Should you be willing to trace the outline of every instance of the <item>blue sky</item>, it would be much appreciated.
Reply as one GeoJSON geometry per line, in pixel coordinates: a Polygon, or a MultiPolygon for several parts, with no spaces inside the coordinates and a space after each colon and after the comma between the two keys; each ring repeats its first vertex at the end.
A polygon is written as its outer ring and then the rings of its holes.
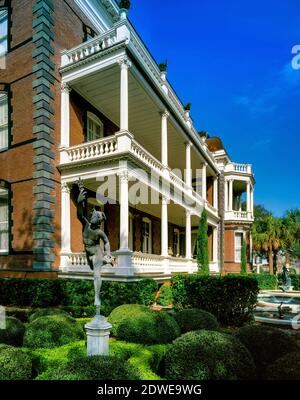
{"type": "Polygon", "coordinates": [[[133,0],[129,18],[158,62],[168,59],[168,78],[182,101],[192,103],[192,116],[197,130],[206,130],[210,135],[221,137],[233,161],[253,164],[256,177],[255,202],[263,205],[278,215],[282,215],[286,209],[300,207],[300,180],[299,175],[300,153],[300,70],[291,69],[292,47],[300,44],[300,4],[299,0],[144,0],[133,0]]]}

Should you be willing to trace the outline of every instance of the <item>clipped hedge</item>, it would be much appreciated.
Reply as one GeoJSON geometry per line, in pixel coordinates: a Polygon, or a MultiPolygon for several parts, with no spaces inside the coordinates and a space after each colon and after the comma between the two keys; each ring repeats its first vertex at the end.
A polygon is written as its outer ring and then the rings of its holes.
{"type": "Polygon", "coordinates": [[[49,315],[34,320],[27,325],[24,337],[24,346],[31,348],[53,348],[59,346],[78,340],[83,339],[84,333],[81,324],[71,317],[70,316],[66,317],[61,315],[49,315]]]}
{"type": "Polygon", "coordinates": [[[94,356],[89,356],[75,359],[66,363],[56,368],[51,368],[37,378],[40,380],[103,380],[137,380],[137,373],[134,367],[127,362],[114,357],[94,356]]]}
{"type": "Polygon", "coordinates": [[[232,276],[228,275],[223,277],[217,276],[189,275],[179,274],[172,277],[172,286],[174,301],[173,306],[178,310],[186,308],[196,308],[205,310],[213,314],[221,324],[228,325],[241,325],[246,322],[250,321],[253,317],[253,313],[257,300],[257,295],[259,291],[257,280],[250,276],[232,276]]]}
{"type": "Polygon", "coordinates": [[[31,378],[32,374],[32,362],[30,356],[26,354],[21,350],[11,346],[3,344],[0,344],[0,380],[27,380],[31,378]]]}
{"type": "Polygon", "coordinates": [[[282,357],[278,359],[272,364],[267,367],[263,377],[268,380],[300,380],[300,351],[297,352],[289,353],[282,357]]]}
{"type": "Polygon", "coordinates": [[[215,316],[208,312],[198,309],[185,309],[174,314],[174,317],[180,328],[182,333],[204,329],[209,330],[218,330],[219,324],[215,316]]]}
{"type": "Polygon", "coordinates": [[[245,326],[239,329],[235,333],[236,337],[246,346],[253,358],[256,366],[259,377],[262,377],[267,367],[275,361],[289,353],[296,352],[300,350],[295,340],[290,335],[279,329],[257,325],[250,326],[245,326]]]}
{"type": "Polygon", "coordinates": [[[260,290],[276,290],[278,286],[278,280],[276,275],[265,274],[261,273],[262,274],[251,274],[250,276],[256,279],[260,290]]]}
{"type": "MultiPolygon", "coordinates": [[[[82,280],[62,279],[58,280],[40,279],[20,279],[16,278],[8,279],[0,278],[0,304],[4,306],[13,306],[24,307],[28,306],[39,307],[69,306],[74,307],[78,317],[81,309],[84,313],[84,307],[88,307],[92,305],[94,301],[94,290],[93,281],[87,280],[82,280]]],[[[156,293],[158,289],[157,283],[152,279],[144,279],[137,282],[131,283],[114,282],[104,281],[102,285],[103,296],[102,299],[102,312],[107,315],[116,307],[122,304],[135,303],[147,305],[154,303],[156,293]]]]}
{"type": "Polygon", "coordinates": [[[109,316],[108,320],[112,325],[112,333],[118,340],[125,340],[129,342],[148,344],[160,344],[169,343],[180,335],[180,328],[175,320],[165,312],[159,312],[151,310],[144,306],[134,305],[124,305],[116,308],[109,316]]]}
{"type": "Polygon", "coordinates": [[[231,335],[213,331],[202,330],[189,332],[176,339],[173,344],[169,349],[166,355],[165,366],[166,364],[166,379],[199,380],[220,380],[255,379],[255,367],[251,356],[248,351],[236,338],[231,335]]]}
{"type": "Polygon", "coordinates": [[[17,319],[13,317],[7,317],[5,321],[6,323],[6,328],[4,329],[0,329],[0,343],[5,343],[3,344],[11,345],[17,347],[21,347],[23,343],[23,338],[25,330],[25,328],[22,322],[17,319]]]}

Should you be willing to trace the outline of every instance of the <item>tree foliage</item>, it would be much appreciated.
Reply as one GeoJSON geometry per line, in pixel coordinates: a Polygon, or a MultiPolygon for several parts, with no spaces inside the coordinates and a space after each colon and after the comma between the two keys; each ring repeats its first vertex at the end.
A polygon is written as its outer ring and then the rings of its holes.
{"type": "Polygon", "coordinates": [[[209,274],[209,261],[208,238],[208,233],[207,214],[206,210],[203,210],[200,220],[198,229],[197,244],[197,260],[198,268],[199,272],[200,272],[204,274],[209,274]]]}

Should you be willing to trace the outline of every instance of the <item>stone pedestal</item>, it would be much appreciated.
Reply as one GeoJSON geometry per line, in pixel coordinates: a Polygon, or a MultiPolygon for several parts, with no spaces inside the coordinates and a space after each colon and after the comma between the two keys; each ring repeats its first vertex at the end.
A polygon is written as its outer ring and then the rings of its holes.
{"type": "Polygon", "coordinates": [[[90,356],[98,355],[109,356],[109,339],[110,331],[112,327],[110,323],[106,320],[104,316],[96,315],[93,320],[85,325],[86,332],[87,338],[87,355],[90,356]]]}

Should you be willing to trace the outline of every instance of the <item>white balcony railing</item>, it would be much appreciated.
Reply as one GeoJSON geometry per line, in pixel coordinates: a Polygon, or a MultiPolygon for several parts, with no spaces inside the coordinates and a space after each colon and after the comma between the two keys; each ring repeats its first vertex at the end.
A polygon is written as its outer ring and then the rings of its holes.
{"type": "Polygon", "coordinates": [[[230,163],[228,164],[227,164],[225,168],[225,172],[230,172],[242,174],[252,174],[252,165],[250,164],[231,163],[230,163]]]}
{"type": "MultiPolygon", "coordinates": [[[[187,260],[183,258],[170,257],[166,258],[160,255],[151,254],[147,254],[140,252],[134,252],[132,255],[132,265],[133,271],[137,274],[151,274],[155,273],[160,274],[168,274],[172,272],[193,272],[197,270],[197,265],[195,261],[187,260]]],[[[80,273],[91,274],[92,272],[87,263],[86,255],[83,251],[82,253],[65,253],[60,255],[63,260],[61,267],[62,271],[70,273],[80,273]]],[[[113,267],[109,266],[103,267],[102,272],[106,273],[115,274],[117,270],[118,261],[116,257],[116,265],[113,267]]]]}
{"type": "Polygon", "coordinates": [[[253,221],[254,219],[253,213],[252,212],[242,211],[226,211],[225,214],[225,220],[236,221],[253,221]]]}
{"type": "Polygon", "coordinates": [[[65,67],[72,64],[84,59],[94,54],[104,50],[110,47],[115,44],[118,40],[117,36],[117,32],[115,28],[110,30],[74,48],[70,50],[66,50],[62,51],[62,59],[61,66],[65,67]]]}
{"type": "Polygon", "coordinates": [[[144,166],[146,170],[152,171],[160,177],[164,178],[166,182],[173,186],[175,191],[180,194],[182,193],[185,199],[191,199],[191,204],[195,203],[200,210],[206,204],[206,209],[217,217],[218,213],[216,209],[203,200],[200,194],[192,189],[187,187],[183,179],[177,175],[170,169],[166,167],[148,151],[137,142],[128,131],[123,131],[111,136],[67,148],[61,148],[60,153],[60,167],[62,168],[74,164],[77,168],[79,164],[86,165],[91,162],[99,162],[112,156],[116,159],[117,155],[121,159],[124,154],[130,155],[140,162],[144,166]]]}

